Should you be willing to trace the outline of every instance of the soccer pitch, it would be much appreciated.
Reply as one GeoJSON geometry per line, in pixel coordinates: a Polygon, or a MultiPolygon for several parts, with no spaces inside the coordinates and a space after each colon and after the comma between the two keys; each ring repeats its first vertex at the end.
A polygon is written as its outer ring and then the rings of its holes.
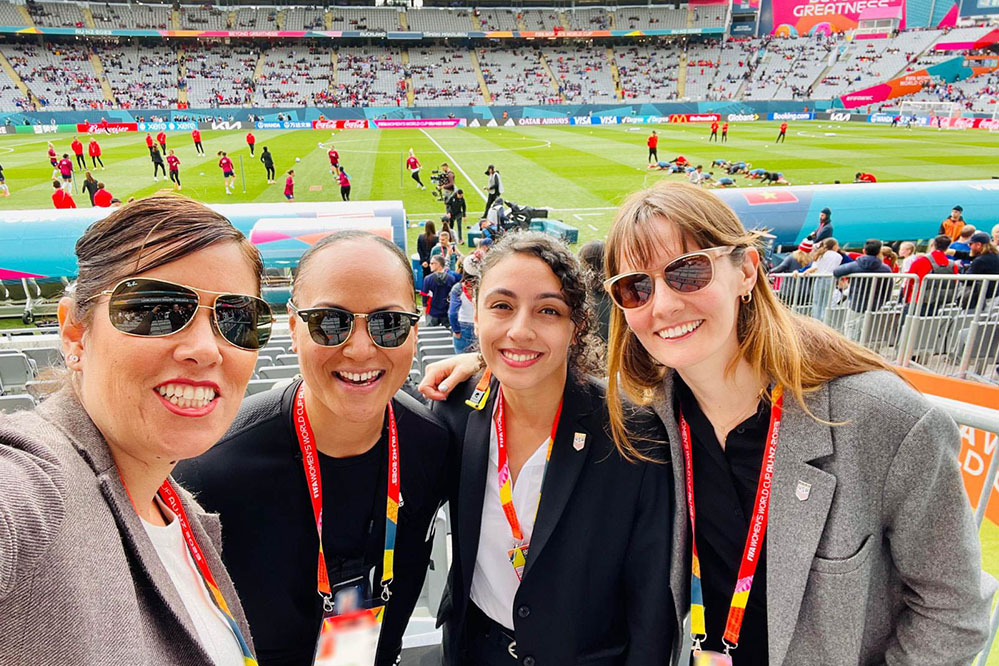
{"type": "MultiPolygon", "coordinates": [[[[352,182],[351,200],[402,200],[412,223],[438,219],[444,208],[427,191],[420,191],[404,170],[404,158],[411,147],[423,165],[422,178],[428,184],[431,170],[446,160],[456,173],[457,187],[464,189],[471,220],[483,213],[486,166],[493,164],[501,171],[505,198],[524,205],[553,207],[550,216],[580,228],[580,242],[605,236],[616,207],[628,194],[663,179],[681,180],[685,177],[648,170],[646,139],[652,128],[660,134],[659,158],[668,161],[680,153],[709,172],[712,159],[724,158],[783,173],[792,184],[851,182],[856,171],[871,172],[881,181],[976,179],[999,175],[999,135],[977,130],[904,129],[861,124],[814,121],[789,124],[786,143],[773,144],[779,122],[731,123],[728,143],[708,143],[710,128],[705,124],[647,126],[472,128],[424,130],[268,131],[256,131],[256,156],[251,157],[243,131],[202,132],[206,156],[198,157],[188,132],[169,132],[167,145],[180,157],[183,194],[208,203],[242,203],[283,201],[285,171],[295,168],[295,193],[297,201],[340,201],[339,187],[330,173],[326,152],[331,143],[335,145],[352,182]],[[236,192],[226,196],[216,153],[224,149],[236,165],[236,192]],[[274,154],[278,182],[268,186],[259,156],[264,145],[274,154]]],[[[12,196],[0,199],[0,209],[51,208],[51,173],[46,152],[50,139],[59,154],[70,153],[71,134],[33,136],[11,135],[0,137],[0,158],[12,196]]],[[[98,136],[107,170],[93,172],[117,198],[142,197],[173,185],[166,180],[154,181],[144,133],[98,136]]],[[[85,193],[75,194],[77,206],[89,206],[85,193]]],[[[740,187],[755,187],[755,182],[735,177],[740,187]]],[[[77,173],[77,190],[83,173],[77,173]]]]}

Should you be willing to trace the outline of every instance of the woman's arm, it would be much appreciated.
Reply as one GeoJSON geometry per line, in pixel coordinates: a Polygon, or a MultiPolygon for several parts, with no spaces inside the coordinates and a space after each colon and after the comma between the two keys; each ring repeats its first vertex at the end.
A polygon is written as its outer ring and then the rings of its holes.
{"type": "Polygon", "coordinates": [[[479,355],[474,353],[461,354],[433,363],[426,367],[423,378],[418,389],[423,396],[429,399],[437,401],[443,401],[447,399],[451,391],[459,384],[475,375],[482,367],[479,355]]]}

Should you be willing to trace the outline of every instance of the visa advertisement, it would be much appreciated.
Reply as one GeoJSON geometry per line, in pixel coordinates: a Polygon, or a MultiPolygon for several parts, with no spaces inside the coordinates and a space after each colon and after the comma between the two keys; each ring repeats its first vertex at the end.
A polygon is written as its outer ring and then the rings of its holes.
{"type": "Polygon", "coordinates": [[[773,22],[773,35],[793,37],[816,34],[831,34],[855,29],[863,14],[872,10],[881,11],[889,9],[900,9],[902,17],[900,28],[905,28],[904,0],[772,0],[773,22]]]}

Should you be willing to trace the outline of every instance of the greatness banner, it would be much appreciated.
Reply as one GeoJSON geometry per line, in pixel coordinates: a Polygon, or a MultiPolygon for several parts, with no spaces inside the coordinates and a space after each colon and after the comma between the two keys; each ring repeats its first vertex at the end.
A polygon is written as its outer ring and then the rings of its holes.
{"type": "Polygon", "coordinates": [[[898,8],[902,13],[902,22],[900,27],[904,29],[904,0],[773,0],[773,34],[789,36],[801,36],[819,33],[827,35],[838,32],[843,32],[855,29],[862,14],[869,10],[881,10],[898,8]]]}

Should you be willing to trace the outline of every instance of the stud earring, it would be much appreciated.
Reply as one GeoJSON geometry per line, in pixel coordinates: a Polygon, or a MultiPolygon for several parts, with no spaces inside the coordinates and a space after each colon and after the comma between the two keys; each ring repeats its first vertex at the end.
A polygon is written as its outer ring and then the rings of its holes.
{"type": "Polygon", "coordinates": [[[80,359],[78,355],[73,354],[68,356],[69,361],[74,363],[79,362],[80,359]]]}

